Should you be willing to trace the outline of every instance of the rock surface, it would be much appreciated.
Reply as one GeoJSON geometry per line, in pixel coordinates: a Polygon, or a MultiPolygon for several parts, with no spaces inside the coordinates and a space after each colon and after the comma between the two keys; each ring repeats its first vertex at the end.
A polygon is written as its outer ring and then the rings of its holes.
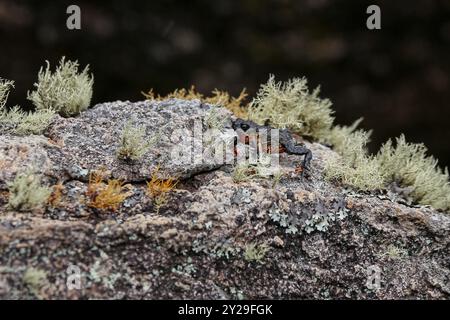
{"type": "MultiPolygon", "coordinates": [[[[312,170],[302,182],[295,170],[303,157],[280,153],[280,163],[283,176],[277,181],[272,177],[257,177],[238,183],[233,180],[231,165],[196,163],[176,164],[169,155],[180,143],[171,138],[176,130],[188,132],[195,127],[195,120],[206,119],[212,107],[196,101],[169,100],[161,102],[116,102],[97,105],[76,118],[56,118],[44,136],[0,136],[0,298],[43,299],[47,298],[212,299],[257,299],[261,298],[290,299],[368,298],[373,299],[450,299],[450,215],[425,206],[408,206],[387,193],[357,193],[323,179],[323,165],[326,158],[338,156],[326,146],[305,142],[313,153],[312,170]],[[8,208],[7,182],[30,165],[42,174],[46,185],[63,184],[61,201],[36,212],[15,212],[8,208]],[[129,185],[130,193],[117,210],[97,210],[86,205],[89,172],[102,168],[110,177],[119,178],[129,185]],[[148,150],[142,161],[127,163],[116,159],[116,150],[122,129],[128,121],[146,126],[147,136],[160,135],[158,142],[148,150]],[[167,203],[158,209],[145,191],[145,183],[158,166],[161,177],[173,176],[181,179],[176,189],[169,193],[167,203]],[[249,260],[252,244],[267,246],[268,250],[259,261],[249,260]]],[[[220,108],[221,117],[225,119],[225,129],[217,135],[230,135],[231,113],[220,108]]],[[[199,143],[193,136],[192,145],[199,143]]]]}

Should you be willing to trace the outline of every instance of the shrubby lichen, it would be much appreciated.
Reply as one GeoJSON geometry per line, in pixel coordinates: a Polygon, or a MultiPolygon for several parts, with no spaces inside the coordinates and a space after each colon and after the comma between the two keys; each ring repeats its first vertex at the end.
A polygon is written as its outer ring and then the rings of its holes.
{"type": "Polygon", "coordinates": [[[328,135],[334,120],[331,100],[319,98],[320,89],[319,87],[311,92],[309,91],[306,78],[295,78],[291,79],[286,82],[277,82],[272,74],[267,83],[262,85],[256,97],[249,106],[248,115],[249,119],[260,124],[267,124],[279,128],[287,128],[299,134],[318,140],[325,139],[328,135]]]}
{"type": "Polygon", "coordinates": [[[117,150],[117,158],[124,160],[139,160],[148,150],[150,146],[150,142],[145,141],[145,137],[146,131],[144,126],[132,127],[131,123],[127,123],[123,129],[117,150]]]}
{"type": "Polygon", "coordinates": [[[42,110],[51,109],[65,117],[74,116],[87,109],[91,101],[93,90],[93,76],[88,74],[89,66],[87,66],[79,73],[78,71],[79,65],[77,61],[66,61],[64,56],[53,73],[50,69],[50,64],[47,60],[46,68],[41,68],[38,75],[38,82],[34,84],[35,90],[28,93],[28,99],[35,105],[37,110],[42,110]]]}
{"type": "Polygon", "coordinates": [[[51,110],[44,110],[33,112],[28,113],[21,111],[19,107],[15,105],[10,111],[2,110],[0,112],[0,127],[2,132],[7,132],[19,135],[28,135],[33,134],[38,135],[43,133],[47,128],[50,124],[52,120],[55,113],[51,110]]]}
{"type": "Polygon", "coordinates": [[[426,205],[431,205],[436,208],[446,210],[450,209],[450,186],[448,170],[439,168],[437,160],[431,156],[427,156],[427,148],[422,144],[407,143],[404,134],[396,139],[396,146],[394,147],[391,139],[381,147],[376,159],[381,169],[387,183],[394,182],[406,187],[411,186],[411,195],[418,203],[426,205]]]}
{"type": "Polygon", "coordinates": [[[14,82],[9,80],[3,79],[0,78],[0,108],[4,108],[6,104],[10,90],[13,86],[14,88],[14,82]]]}
{"type": "Polygon", "coordinates": [[[41,208],[45,205],[51,193],[51,189],[45,186],[42,186],[40,176],[31,169],[28,169],[27,171],[17,174],[13,182],[8,183],[9,195],[9,199],[8,206],[13,209],[19,211],[30,211],[41,208]]]}
{"type": "Polygon", "coordinates": [[[327,160],[325,166],[325,177],[330,180],[337,179],[341,181],[345,184],[356,188],[360,190],[372,190],[384,188],[384,177],[378,161],[372,156],[368,154],[366,147],[371,133],[363,130],[358,130],[344,137],[340,147],[340,155],[327,160]]]}
{"type": "Polygon", "coordinates": [[[0,80],[0,132],[5,133],[9,133],[21,135],[38,134],[42,134],[51,122],[55,113],[47,109],[34,112],[29,112],[27,113],[20,110],[19,106],[15,106],[8,111],[6,108],[6,104],[10,89],[14,87],[14,81],[0,80]]]}
{"type": "MultiPolygon", "coordinates": [[[[353,124],[349,126],[345,126],[337,125],[333,126],[327,136],[323,138],[321,142],[323,142],[331,145],[335,151],[342,154],[343,150],[344,152],[346,139],[352,139],[352,133],[354,133],[363,119],[359,117],[353,124]]],[[[370,138],[371,131],[367,132],[370,138]]]]}
{"type": "Polygon", "coordinates": [[[23,275],[23,281],[33,295],[38,298],[41,298],[40,293],[41,288],[46,285],[48,281],[47,278],[47,273],[43,270],[36,268],[32,267],[27,269],[23,275]]]}

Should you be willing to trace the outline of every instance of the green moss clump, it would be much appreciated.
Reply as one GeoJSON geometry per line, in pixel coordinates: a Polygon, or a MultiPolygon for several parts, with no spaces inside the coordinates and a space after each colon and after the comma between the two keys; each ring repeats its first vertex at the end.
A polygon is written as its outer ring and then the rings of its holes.
{"type": "Polygon", "coordinates": [[[340,152],[341,156],[334,157],[327,160],[325,167],[325,177],[330,180],[337,179],[348,185],[360,190],[372,190],[384,188],[384,177],[381,170],[380,165],[376,158],[368,154],[366,145],[369,141],[370,133],[363,130],[358,130],[347,135],[343,134],[343,139],[340,143],[340,152]]]}
{"type": "Polygon", "coordinates": [[[9,199],[8,206],[13,209],[19,211],[31,211],[42,208],[45,204],[51,193],[51,189],[41,185],[40,176],[36,174],[30,169],[25,172],[17,174],[13,182],[8,184],[9,192],[9,199]]]}
{"type": "Polygon", "coordinates": [[[310,137],[316,140],[325,139],[329,133],[334,120],[331,101],[327,99],[322,99],[319,97],[320,89],[319,87],[311,92],[309,91],[306,78],[295,78],[291,79],[286,82],[276,82],[275,78],[272,74],[267,83],[262,85],[256,97],[249,107],[248,115],[249,119],[261,124],[269,123],[272,126],[279,128],[287,128],[299,134],[310,137]]]}
{"type": "Polygon", "coordinates": [[[412,191],[411,195],[417,203],[427,205],[432,205],[434,208],[446,210],[450,210],[450,189],[449,174],[447,169],[443,170],[438,167],[438,161],[431,156],[427,156],[427,148],[422,144],[407,143],[403,134],[396,141],[396,146],[394,147],[391,139],[382,146],[376,158],[383,173],[387,183],[395,182],[402,186],[407,187],[411,186],[412,191]]]}
{"type": "Polygon", "coordinates": [[[53,73],[50,69],[50,65],[48,61],[45,69],[41,68],[38,75],[38,82],[34,84],[36,89],[28,94],[28,99],[33,102],[37,110],[44,110],[51,109],[65,117],[69,117],[74,116],[87,109],[91,101],[93,90],[93,76],[88,74],[89,66],[86,66],[84,70],[79,74],[78,69],[79,65],[77,61],[65,61],[64,56],[60,61],[59,65],[53,73]]]}

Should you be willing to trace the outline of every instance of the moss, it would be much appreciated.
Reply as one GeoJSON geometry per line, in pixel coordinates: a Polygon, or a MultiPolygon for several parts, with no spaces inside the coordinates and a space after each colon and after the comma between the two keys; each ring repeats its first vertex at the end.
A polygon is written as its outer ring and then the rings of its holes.
{"type": "Polygon", "coordinates": [[[41,185],[40,176],[36,174],[30,169],[25,172],[16,175],[14,181],[8,184],[9,192],[9,199],[8,206],[13,209],[19,211],[31,211],[43,207],[47,201],[51,193],[51,189],[41,185]]]}
{"type": "Polygon", "coordinates": [[[38,75],[38,82],[34,84],[35,90],[28,93],[28,99],[35,105],[37,110],[44,110],[51,109],[65,117],[74,116],[87,109],[91,101],[93,89],[93,76],[88,74],[89,66],[86,66],[80,74],[78,71],[79,65],[77,61],[66,61],[64,56],[60,61],[59,65],[53,73],[50,69],[50,65],[48,61],[46,68],[41,68],[38,75]]]}
{"type": "Polygon", "coordinates": [[[243,118],[247,118],[247,109],[248,105],[245,101],[247,97],[246,89],[243,89],[239,95],[240,96],[235,97],[231,96],[228,92],[216,89],[208,96],[202,95],[204,94],[197,92],[194,85],[189,89],[177,89],[170,93],[164,96],[160,95],[156,95],[152,89],[149,90],[148,93],[142,93],[146,98],[150,100],[156,100],[160,101],[174,98],[188,100],[199,100],[205,103],[224,107],[234,113],[236,117],[243,118]]]}
{"type": "Polygon", "coordinates": [[[329,133],[334,119],[330,100],[319,98],[320,89],[317,88],[311,92],[309,91],[306,78],[295,78],[291,79],[286,82],[276,82],[275,78],[272,74],[267,83],[262,85],[256,97],[250,105],[248,113],[250,119],[262,125],[268,123],[272,126],[279,128],[287,128],[299,134],[310,137],[316,140],[325,139],[329,133]]]}
{"type": "Polygon", "coordinates": [[[246,119],[248,116],[248,105],[245,101],[248,96],[244,88],[237,97],[232,97],[228,92],[215,89],[210,97],[205,98],[205,102],[215,105],[222,106],[231,111],[236,117],[246,119]]]}
{"type": "Polygon", "coordinates": [[[159,171],[159,167],[153,172],[151,180],[147,182],[147,195],[153,199],[153,202],[158,212],[161,207],[167,203],[168,199],[168,193],[174,189],[175,189],[178,183],[178,180],[172,177],[167,179],[161,179],[157,177],[159,171]]]}
{"type": "Polygon", "coordinates": [[[390,140],[382,146],[377,156],[378,163],[387,182],[395,182],[404,187],[411,187],[411,195],[416,202],[425,205],[431,205],[438,209],[450,210],[450,186],[448,170],[439,168],[437,160],[431,156],[427,156],[427,148],[422,144],[407,143],[403,134],[396,141],[396,146],[394,147],[392,141],[390,140]]]}
{"type": "Polygon", "coordinates": [[[325,177],[330,180],[336,179],[347,185],[355,188],[359,190],[372,190],[384,188],[384,178],[378,161],[372,156],[368,155],[366,146],[369,140],[370,133],[363,130],[358,130],[344,137],[340,145],[341,156],[334,157],[327,160],[325,166],[325,177]]]}
{"type": "Polygon", "coordinates": [[[123,182],[116,179],[111,179],[106,182],[108,183],[103,183],[103,176],[101,172],[95,172],[90,175],[87,193],[89,200],[88,206],[94,208],[102,210],[107,210],[114,211],[118,209],[120,205],[125,199],[131,195],[130,186],[126,184],[124,187],[123,182]]]}
{"type": "Polygon", "coordinates": [[[61,204],[63,192],[65,188],[61,181],[59,183],[53,186],[52,188],[52,192],[47,201],[50,206],[55,208],[57,207],[61,204]]]}

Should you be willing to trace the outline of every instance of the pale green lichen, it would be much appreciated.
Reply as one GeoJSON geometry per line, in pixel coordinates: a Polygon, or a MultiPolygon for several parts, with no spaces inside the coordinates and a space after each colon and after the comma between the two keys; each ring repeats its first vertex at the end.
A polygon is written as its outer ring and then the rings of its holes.
{"type": "Polygon", "coordinates": [[[8,97],[10,90],[10,89],[14,87],[14,82],[9,80],[1,79],[0,77],[0,109],[2,109],[5,107],[8,97]]]}
{"type": "Polygon", "coordinates": [[[310,137],[316,140],[320,140],[325,139],[328,135],[334,120],[331,107],[332,103],[327,99],[322,99],[319,97],[320,89],[319,87],[311,92],[309,91],[306,78],[295,78],[291,79],[286,82],[276,82],[275,78],[272,74],[267,83],[262,85],[256,97],[250,105],[248,113],[249,119],[261,124],[267,123],[278,128],[287,128],[299,134],[310,137]]]}
{"type": "MultiPolygon", "coordinates": [[[[348,126],[343,126],[337,125],[333,126],[329,133],[327,135],[322,141],[331,145],[335,151],[341,154],[344,150],[345,144],[345,140],[349,138],[349,136],[351,140],[351,134],[355,132],[357,128],[363,119],[359,117],[352,125],[348,126]]],[[[369,130],[369,135],[371,133],[369,130]]]]}
{"type": "Polygon", "coordinates": [[[249,262],[253,262],[262,263],[262,262],[270,248],[267,244],[264,243],[259,245],[255,243],[251,243],[246,245],[244,253],[244,259],[249,262]]]}
{"type": "Polygon", "coordinates": [[[227,119],[224,115],[219,112],[219,107],[217,106],[213,106],[210,110],[205,118],[205,122],[209,129],[215,130],[222,131],[227,121],[227,119]]]}
{"type": "Polygon", "coordinates": [[[60,61],[59,65],[53,73],[50,69],[50,65],[48,60],[46,68],[41,68],[38,75],[38,82],[34,84],[35,90],[28,93],[28,98],[35,105],[37,110],[44,110],[51,109],[65,117],[74,116],[87,109],[91,101],[93,90],[93,76],[88,74],[89,66],[86,66],[80,74],[78,71],[79,65],[77,61],[66,61],[64,56],[60,61]]]}
{"type": "Polygon", "coordinates": [[[129,160],[134,161],[141,159],[151,146],[155,144],[157,140],[156,136],[152,138],[148,141],[146,141],[146,130],[144,126],[140,126],[134,127],[129,121],[125,126],[122,132],[116,154],[119,159],[127,161],[129,160]]]}
{"type": "Polygon", "coordinates": [[[232,174],[232,178],[235,183],[245,182],[257,178],[261,178],[265,179],[272,178],[273,180],[273,188],[279,182],[283,174],[280,169],[279,166],[271,165],[271,160],[270,155],[266,154],[259,154],[258,157],[258,161],[253,161],[256,163],[250,163],[250,161],[245,161],[237,163],[234,167],[232,174]]]}
{"type": "Polygon", "coordinates": [[[40,176],[36,174],[33,170],[29,169],[26,172],[17,174],[13,182],[8,183],[9,195],[9,199],[8,206],[13,209],[19,211],[30,211],[42,208],[46,204],[47,200],[52,192],[50,188],[41,185],[41,181],[40,176]]]}
{"type": "Polygon", "coordinates": [[[8,111],[6,108],[6,104],[10,89],[14,87],[13,81],[3,80],[0,79],[0,133],[11,133],[20,135],[37,134],[42,134],[43,132],[48,126],[53,118],[54,112],[47,110],[43,110],[36,112],[24,113],[17,105],[8,111]]]}
{"type": "Polygon", "coordinates": [[[408,256],[408,252],[406,249],[398,247],[392,244],[388,246],[384,252],[378,254],[379,259],[380,258],[386,258],[390,260],[400,260],[408,256]]]}
{"type": "Polygon", "coordinates": [[[346,136],[342,142],[340,156],[332,157],[327,160],[325,164],[325,177],[330,180],[338,180],[346,185],[351,186],[359,190],[372,190],[384,188],[384,177],[378,161],[372,156],[368,154],[366,145],[369,141],[370,132],[362,130],[358,130],[346,136]]]}
{"type": "Polygon", "coordinates": [[[431,205],[435,208],[446,210],[450,209],[450,186],[448,169],[442,169],[438,166],[438,162],[433,156],[427,156],[427,148],[422,144],[407,143],[403,134],[396,141],[396,146],[394,147],[391,139],[381,147],[376,159],[385,177],[386,183],[395,182],[404,187],[411,187],[411,195],[418,204],[431,205]]]}
{"type": "Polygon", "coordinates": [[[7,133],[11,133],[19,135],[28,135],[33,134],[38,135],[43,133],[47,128],[50,124],[55,114],[53,110],[42,110],[28,113],[21,111],[19,107],[15,105],[10,111],[2,110],[0,112],[0,131],[7,133]]]}
{"type": "Polygon", "coordinates": [[[33,295],[39,299],[40,297],[41,299],[40,291],[48,282],[46,272],[43,270],[31,267],[26,270],[23,276],[23,281],[33,295]]]}

